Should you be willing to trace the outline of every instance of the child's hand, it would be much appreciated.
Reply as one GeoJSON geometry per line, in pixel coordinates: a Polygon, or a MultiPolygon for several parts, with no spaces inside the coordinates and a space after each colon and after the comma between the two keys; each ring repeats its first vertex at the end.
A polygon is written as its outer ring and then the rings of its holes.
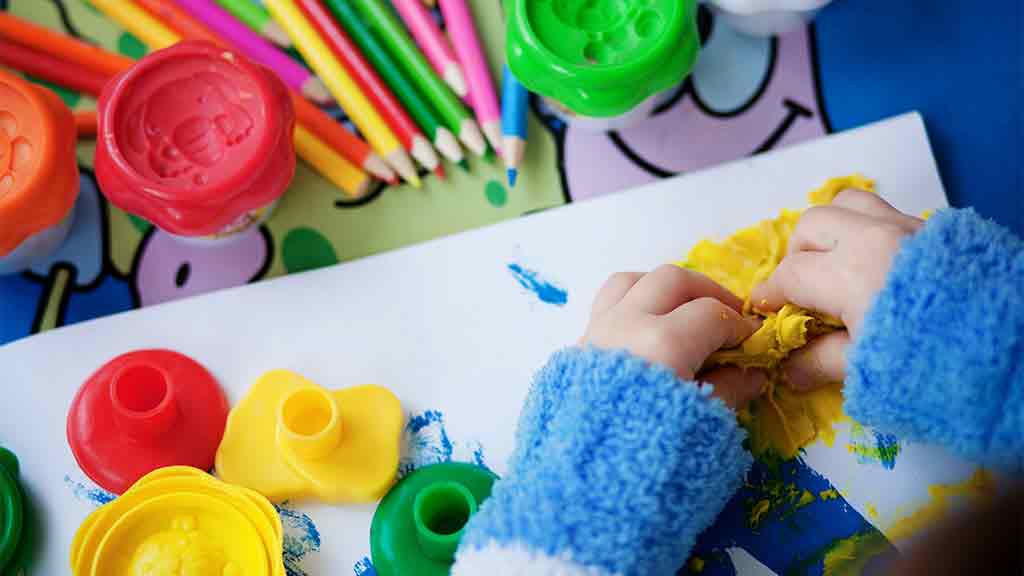
{"type": "Polygon", "coordinates": [[[758,310],[776,311],[788,302],[841,319],[848,330],[821,337],[791,356],[784,367],[789,383],[797,389],[806,389],[829,382],[844,381],[846,365],[845,348],[858,333],[864,316],[875,296],[884,285],[893,259],[905,237],[914,233],[923,225],[923,220],[901,213],[875,194],[848,189],[840,193],[831,205],[811,208],[804,213],[789,240],[788,253],[768,280],[753,291],[752,301],[758,310]]]}
{"type": "MultiPolygon", "coordinates": [[[[737,346],[757,329],[759,321],[741,316],[742,302],[736,296],[703,275],[671,265],[664,265],[650,273],[625,272],[612,275],[595,298],[590,322],[580,343],[607,349],[627,349],[635,355],[671,368],[683,379],[692,381],[709,355],[720,349],[737,346]]],[[[741,407],[759,394],[765,376],[755,372],[742,373],[739,369],[723,368],[702,376],[701,380],[715,384],[714,394],[734,409],[741,407]]]]}

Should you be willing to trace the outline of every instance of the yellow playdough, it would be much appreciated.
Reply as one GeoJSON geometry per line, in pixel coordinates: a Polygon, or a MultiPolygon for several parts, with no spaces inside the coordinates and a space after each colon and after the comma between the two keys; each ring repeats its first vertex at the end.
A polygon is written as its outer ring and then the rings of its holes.
{"type": "MultiPolygon", "coordinates": [[[[788,303],[777,313],[764,314],[762,327],[736,349],[720,351],[710,357],[706,366],[729,365],[766,370],[769,376],[764,395],[740,413],[739,418],[750,434],[750,448],[755,455],[774,454],[787,459],[794,457],[800,448],[819,438],[830,444],[834,438],[833,423],[843,417],[841,384],[837,383],[805,393],[799,393],[786,386],[779,365],[788,355],[815,337],[841,328],[842,324],[836,319],[804,310],[788,303]]],[[[755,287],[767,280],[786,254],[788,241],[801,215],[800,211],[782,210],[778,218],[764,221],[737,232],[720,243],[702,239],[679,265],[703,273],[743,299],[745,312],[753,311],[750,295],[755,287]]],[[[858,174],[830,180],[808,195],[811,205],[829,204],[842,189],[851,188],[874,192],[874,182],[858,174]]]]}
{"type": "Polygon", "coordinates": [[[283,576],[283,533],[279,517],[267,499],[248,489],[224,483],[197,469],[186,467],[169,467],[157,470],[142,478],[121,496],[92,513],[80,526],[72,542],[70,556],[71,572],[77,576],[170,576],[208,574],[223,576],[250,575],[283,576]]]}
{"type": "Polygon", "coordinates": [[[275,502],[291,499],[314,498],[330,503],[374,501],[382,497],[394,482],[397,471],[403,416],[399,400],[385,387],[368,385],[329,391],[288,370],[275,370],[265,374],[256,381],[247,395],[229,414],[224,436],[216,456],[216,471],[225,481],[251,488],[275,502]]]}

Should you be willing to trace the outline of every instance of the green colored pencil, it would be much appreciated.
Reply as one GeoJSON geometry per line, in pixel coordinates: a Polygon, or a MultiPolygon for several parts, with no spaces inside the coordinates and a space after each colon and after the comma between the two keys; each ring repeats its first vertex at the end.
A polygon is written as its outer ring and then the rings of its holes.
{"type": "Polygon", "coordinates": [[[323,0],[325,4],[340,25],[345,29],[364,55],[395,94],[402,104],[439,151],[451,162],[458,163],[463,159],[462,150],[451,131],[444,127],[430,103],[425,100],[404,74],[400,66],[365,24],[348,0],[323,0]]]}
{"type": "Polygon", "coordinates": [[[280,46],[287,48],[291,46],[291,39],[287,34],[272,18],[265,8],[252,0],[216,0],[217,4],[229,12],[248,27],[280,46]]]}
{"type": "Polygon", "coordinates": [[[381,0],[352,0],[351,4],[358,8],[363,20],[382,42],[389,47],[391,53],[403,67],[408,76],[440,113],[448,126],[470,150],[481,156],[486,152],[487,144],[476,122],[459,100],[435,72],[390,8],[381,0]]]}

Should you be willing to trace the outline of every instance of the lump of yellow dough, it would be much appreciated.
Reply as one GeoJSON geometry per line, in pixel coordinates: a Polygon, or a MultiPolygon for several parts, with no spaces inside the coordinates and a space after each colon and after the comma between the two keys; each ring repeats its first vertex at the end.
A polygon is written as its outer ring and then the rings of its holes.
{"type": "Polygon", "coordinates": [[[330,391],[289,370],[273,370],[258,378],[246,396],[230,411],[224,435],[216,456],[216,472],[225,481],[253,489],[273,502],[295,499],[313,498],[330,503],[371,502],[384,496],[396,479],[401,435],[404,419],[399,400],[385,387],[366,385],[330,391]]]}
{"type": "MultiPolygon", "coordinates": [[[[784,376],[779,366],[788,355],[815,337],[843,327],[837,319],[804,310],[788,303],[777,313],[766,314],[760,329],[737,348],[717,352],[710,357],[706,366],[729,365],[766,370],[769,376],[764,394],[739,414],[740,422],[749,430],[751,451],[757,456],[772,454],[788,459],[794,457],[799,449],[819,438],[830,444],[835,435],[831,425],[842,417],[841,384],[837,383],[804,393],[796,392],[784,384],[784,376]]],[[[754,287],[767,280],[786,254],[789,239],[801,215],[800,211],[782,210],[779,216],[739,231],[721,242],[702,239],[679,265],[703,273],[744,300],[744,310],[751,311],[750,295],[754,287]]],[[[874,182],[858,175],[828,180],[822,187],[810,193],[808,199],[811,204],[828,204],[844,188],[855,188],[874,193],[874,182]]]]}

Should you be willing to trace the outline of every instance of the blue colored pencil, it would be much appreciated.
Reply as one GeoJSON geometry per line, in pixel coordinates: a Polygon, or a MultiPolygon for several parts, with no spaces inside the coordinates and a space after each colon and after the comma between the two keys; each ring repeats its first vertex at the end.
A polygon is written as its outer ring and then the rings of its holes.
{"type": "Polygon", "coordinates": [[[525,88],[515,77],[506,64],[503,72],[502,95],[502,114],[503,154],[507,170],[507,175],[510,186],[515,187],[519,166],[524,156],[527,141],[528,129],[528,92],[525,88]]]}

